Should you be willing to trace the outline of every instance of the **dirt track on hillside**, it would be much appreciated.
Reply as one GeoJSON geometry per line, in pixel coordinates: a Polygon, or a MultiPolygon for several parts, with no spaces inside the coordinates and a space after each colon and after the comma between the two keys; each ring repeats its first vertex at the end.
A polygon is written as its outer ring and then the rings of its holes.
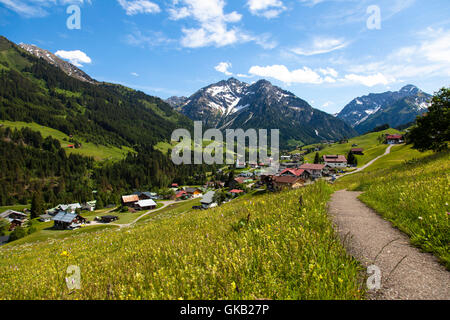
{"type": "Polygon", "coordinates": [[[348,252],[365,266],[376,265],[381,271],[381,289],[369,291],[368,298],[373,300],[422,299],[450,300],[450,274],[437,260],[433,255],[422,252],[410,244],[409,238],[381,217],[373,210],[368,207],[357,198],[361,193],[342,190],[335,192],[329,204],[329,211],[338,232],[348,252]]]}

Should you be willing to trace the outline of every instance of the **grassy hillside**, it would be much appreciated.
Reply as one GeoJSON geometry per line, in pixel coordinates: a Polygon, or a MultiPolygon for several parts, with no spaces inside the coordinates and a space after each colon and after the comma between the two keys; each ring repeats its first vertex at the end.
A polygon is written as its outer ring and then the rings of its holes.
{"type": "MultiPolygon", "coordinates": [[[[166,141],[172,132],[177,128],[192,129],[192,121],[175,111],[166,103],[160,99],[119,85],[104,83],[93,83],[84,82],[69,76],[61,70],[43,60],[31,55],[0,35],[0,119],[10,121],[21,121],[29,123],[33,122],[43,126],[55,129],[67,135],[72,135],[89,142],[108,147],[113,146],[119,148],[123,145],[134,149],[136,145],[152,145],[162,141],[166,141]]],[[[108,152],[104,154],[100,151],[99,157],[109,156],[108,152]]]]}
{"type": "MultiPolygon", "coordinates": [[[[362,166],[367,163],[371,160],[384,153],[386,148],[386,145],[379,141],[379,137],[383,134],[390,133],[400,133],[400,131],[393,129],[388,129],[383,131],[372,133],[367,134],[350,139],[348,143],[342,144],[337,143],[327,146],[319,152],[320,156],[328,154],[339,154],[347,156],[348,152],[353,148],[352,145],[357,143],[357,148],[364,148],[364,155],[355,155],[358,160],[358,167],[362,166]]],[[[308,162],[314,162],[315,152],[305,155],[305,160],[308,162]]],[[[318,146],[318,144],[306,146],[302,149],[305,149],[318,146]]],[[[300,152],[298,151],[293,151],[292,153],[300,152]]]]}
{"type": "Polygon", "coordinates": [[[250,200],[238,200],[212,210],[182,212],[178,210],[166,211],[142,224],[129,229],[97,231],[59,240],[4,247],[0,248],[0,298],[5,299],[263,299],[359,299],[363,298],[362,285],[358,280],[360,269],[357,263],[347,255],[335,234],[326,212],[326,204],[332,191],[326,183],[318,183],[301,190],[258,196],[250,200]],[[82,289],[73,293],[69,292],[65,283],[66,270],[69,265],[77,265],[81,268],[82,289]],[[299,211],[298,200],[301,193],[304,197],[304,207],[299,211]]]}
{"type": "Polygon", "coordinates": [[[449,227],[450,179],[450,152],[436,154],[426,153],[420,153],[407,146],[395,146],[391,154],[380,159],[363,172],[344,177],[336,184],[337,189],[347,188],[351,190],[365,191],[359,198],[375,210],[401,230],[411,237],[411,242],[425,251],[434,253],[450,270],[450,231],[449,227]]]}
{"type": "Polygon", "coordinates": [[[18,122],[4,121],[0,119],[0,125],[7,127],[20,129],[21,128],[28,128],[40,132],[43,137],[51,136],[55,139],[59,140],[62,146],[68,154],[72,153],[90,157],[92,157],[96,160],[116,160],[123,159],[129,152],[133,152],[133,149],[125,146],[120,147],[99,145],[93,143],[87,142],[82,138],[75,136],[72,138],[82,143],[82,147],[78,149],[65,148],[71,144],[69,136],[60,131],[34,123],[18,122]]]}

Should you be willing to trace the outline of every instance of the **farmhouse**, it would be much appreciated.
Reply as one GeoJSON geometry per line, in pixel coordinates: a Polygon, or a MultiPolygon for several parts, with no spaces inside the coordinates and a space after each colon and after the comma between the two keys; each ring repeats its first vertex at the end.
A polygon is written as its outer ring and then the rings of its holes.
{"type": "Polygon", "coordinates": [[[201,202],[202,207],[206,209],[214,207],[218,206],[217,205],[213,200],[215,193],[214,191],[210,191],[203,195],[201,202]]]}
{"type": "Polygon", "coordinates": [[[305,171],[309,173],[312,178],[318,178],[322,177],[323,173],[323,168],[324,170],[325,165],[321,164],[314,164],[306,163],[301,166],[300,165],[300,169],[304,169],[305,171]]]}
{"type": "Polygon", "coordinates": [[[76,210],[77,209],[82,209],[82,206],[79,204],[81,203],[75,203],[71,204],[61,204],[56,207],[56,213],[61,211],[74,213],[76,210]]]}
{"type": "Polygon", "coordinates": [[[189,198],[189,196],[186,191],[182,190],[180,191],[177,193],[176,193],[175,197],[177,200],[180,199],[184,200],[189,198]]]}
{"type": "Polygon", "coordinates": [[[283,170],[280,174],[280,176],[286,176],[299,177],[303,179],[306,179],[310,177],[311,176],[309,172],[304,169],[300,169],[299,168],[295,169],[287,169],[283,170]]]}
{"type": "Polygon", "coordinates": [[[151,210],[155,209],[157,205],[156,204],[152,199],[148,199],[144,200],[139,200],[136,204],[136,209],[141,210],[151,210]]]}
{"type": "Polygon", "coordinates": [[[387,135],[386,138],[386,143],[389,144],[399,144],[404,143],[404,139],[403,135],[395,134],[393,135],[387,135]]]}
{"type": "Polygon", "coordinates": [[[86,219],[79,215],[75,213],[70,213],[61,211],[52,219],[54,222],[54,228],[57,229],[63,230],[68,229],[73,229],[78,227],[82,224],[86,222],[86,219]]]}
{"type": "Polygon", "coordinates": [[[140,200],[138,196],[139,195],[125,195],[127,196],[122,196],[122,204],[125,206],[134,207],[139,200],[140,200]]]}
{"type": "Polygon", "coordinates": [[[352,148],[351,151],[353,154],[357,155],[361,155],[365,154],[362,152],[364,151],[363,148],[352,148]]]}
{"type": "Polygon", "coordinates": [[[302,187],[305,181],[302,179],[298,177],[292,176],[274,176],[272,179],[274,186],[281,189],[285,188],[289,188],[294,189],[302,187]]]}
{"type": "Polygon", "coordinates": [[[325,165],[331,168],[342,168],[347,167],[347,159],[342,155],[324,155],[323,158],[325,165]]]}
{"type": "Polygon", "coordinates": [[[95,200],[91,201],[90,201],[82,204],[81,209],[84,210],[92,212],[95,210],[97,201],[95,200]]]}
{"type": "Polygon", "coordinates": [[[202,190],[198,189],[199,188],[195,188],[187,187],[189,188],[185,188],[184,192],[185,191],[189,197],[193,198],[197,198],[202,196],[202,190]]]}
{"type": "Polygon", "coordinates": [[[10,223],[10,227],[9,230],[11,231],[15,229],[16,227],[21,226],[27,221],[27,215],[21,212],[16,211],[12,210],[8,210],[0,214],[0,218],[2,218],[6,220],[10,223]]]}
{"type": "Polygon", "coordinates": [[[224,182],[220,181],[210,181],[206,183],[205,188],[212,188],[216,189],[223,188],[225,184],[224,182]]]}

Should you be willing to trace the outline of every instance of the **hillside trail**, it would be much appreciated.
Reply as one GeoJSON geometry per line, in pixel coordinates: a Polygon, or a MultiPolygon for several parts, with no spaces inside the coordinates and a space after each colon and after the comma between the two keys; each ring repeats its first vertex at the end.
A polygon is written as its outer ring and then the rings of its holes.
{"type": "Polygon", "coordinates": [[[141,215],[131,222],[126,224],[110,223],[107,224],[94,221],[91,222],[90,226],[101,225],[117,226],[117,227],[121,228],[125,228],[129,227],[133,225],[146,216],[157,212],[177,202],[175,201],[172,200],[168,201],[160,202],[163,203],[163,206],[157,209],[152,210],[148,211],[141,215]]]}
{"type": "MultiPolygon", "coordinates": [[[[381,270],[381,289],[368,291],[368,298],[374,300],[407,300],[411,299],[426,300],[450,300],[450,274],[437,260],[432,254],[422,252],[410,244],[408,236],[393,227],[391,223],[385,220],[373,210],[368,207],[357,198],[362,193],[343,190],[334,193],[329,204],[329,212],[336,229],[348,252],[363,265],[367,268],[373,264],[381,270]]],[[[368,276],[372,275],[371,271],[368,276]]]]}
{"type": "Polygon", "coordinates": [[[336,179],[338,179],[347,175],[353,174],[361,171],[365,169],[371,165],[376,161],[381,158],[389,154],[390,154],[391,150],[394,145],[389,145],[386,149],[384,154],[381,155],[373,159],[363,166],[351,172],[346,173],[336,177],[336,179]]]}

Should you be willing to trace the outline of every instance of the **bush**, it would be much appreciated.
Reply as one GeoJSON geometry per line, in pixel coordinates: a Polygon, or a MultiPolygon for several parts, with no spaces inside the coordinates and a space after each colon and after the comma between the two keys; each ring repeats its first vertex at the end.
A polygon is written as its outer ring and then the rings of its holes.
{"type": "Polygon", "coordinates": [[[20,227],[16,227],[14,231],[10,234],[10,241],[14,241],[22,238],[26,236],[27,234],[27,230],[22,227],[18,226],[20,227]]]}

